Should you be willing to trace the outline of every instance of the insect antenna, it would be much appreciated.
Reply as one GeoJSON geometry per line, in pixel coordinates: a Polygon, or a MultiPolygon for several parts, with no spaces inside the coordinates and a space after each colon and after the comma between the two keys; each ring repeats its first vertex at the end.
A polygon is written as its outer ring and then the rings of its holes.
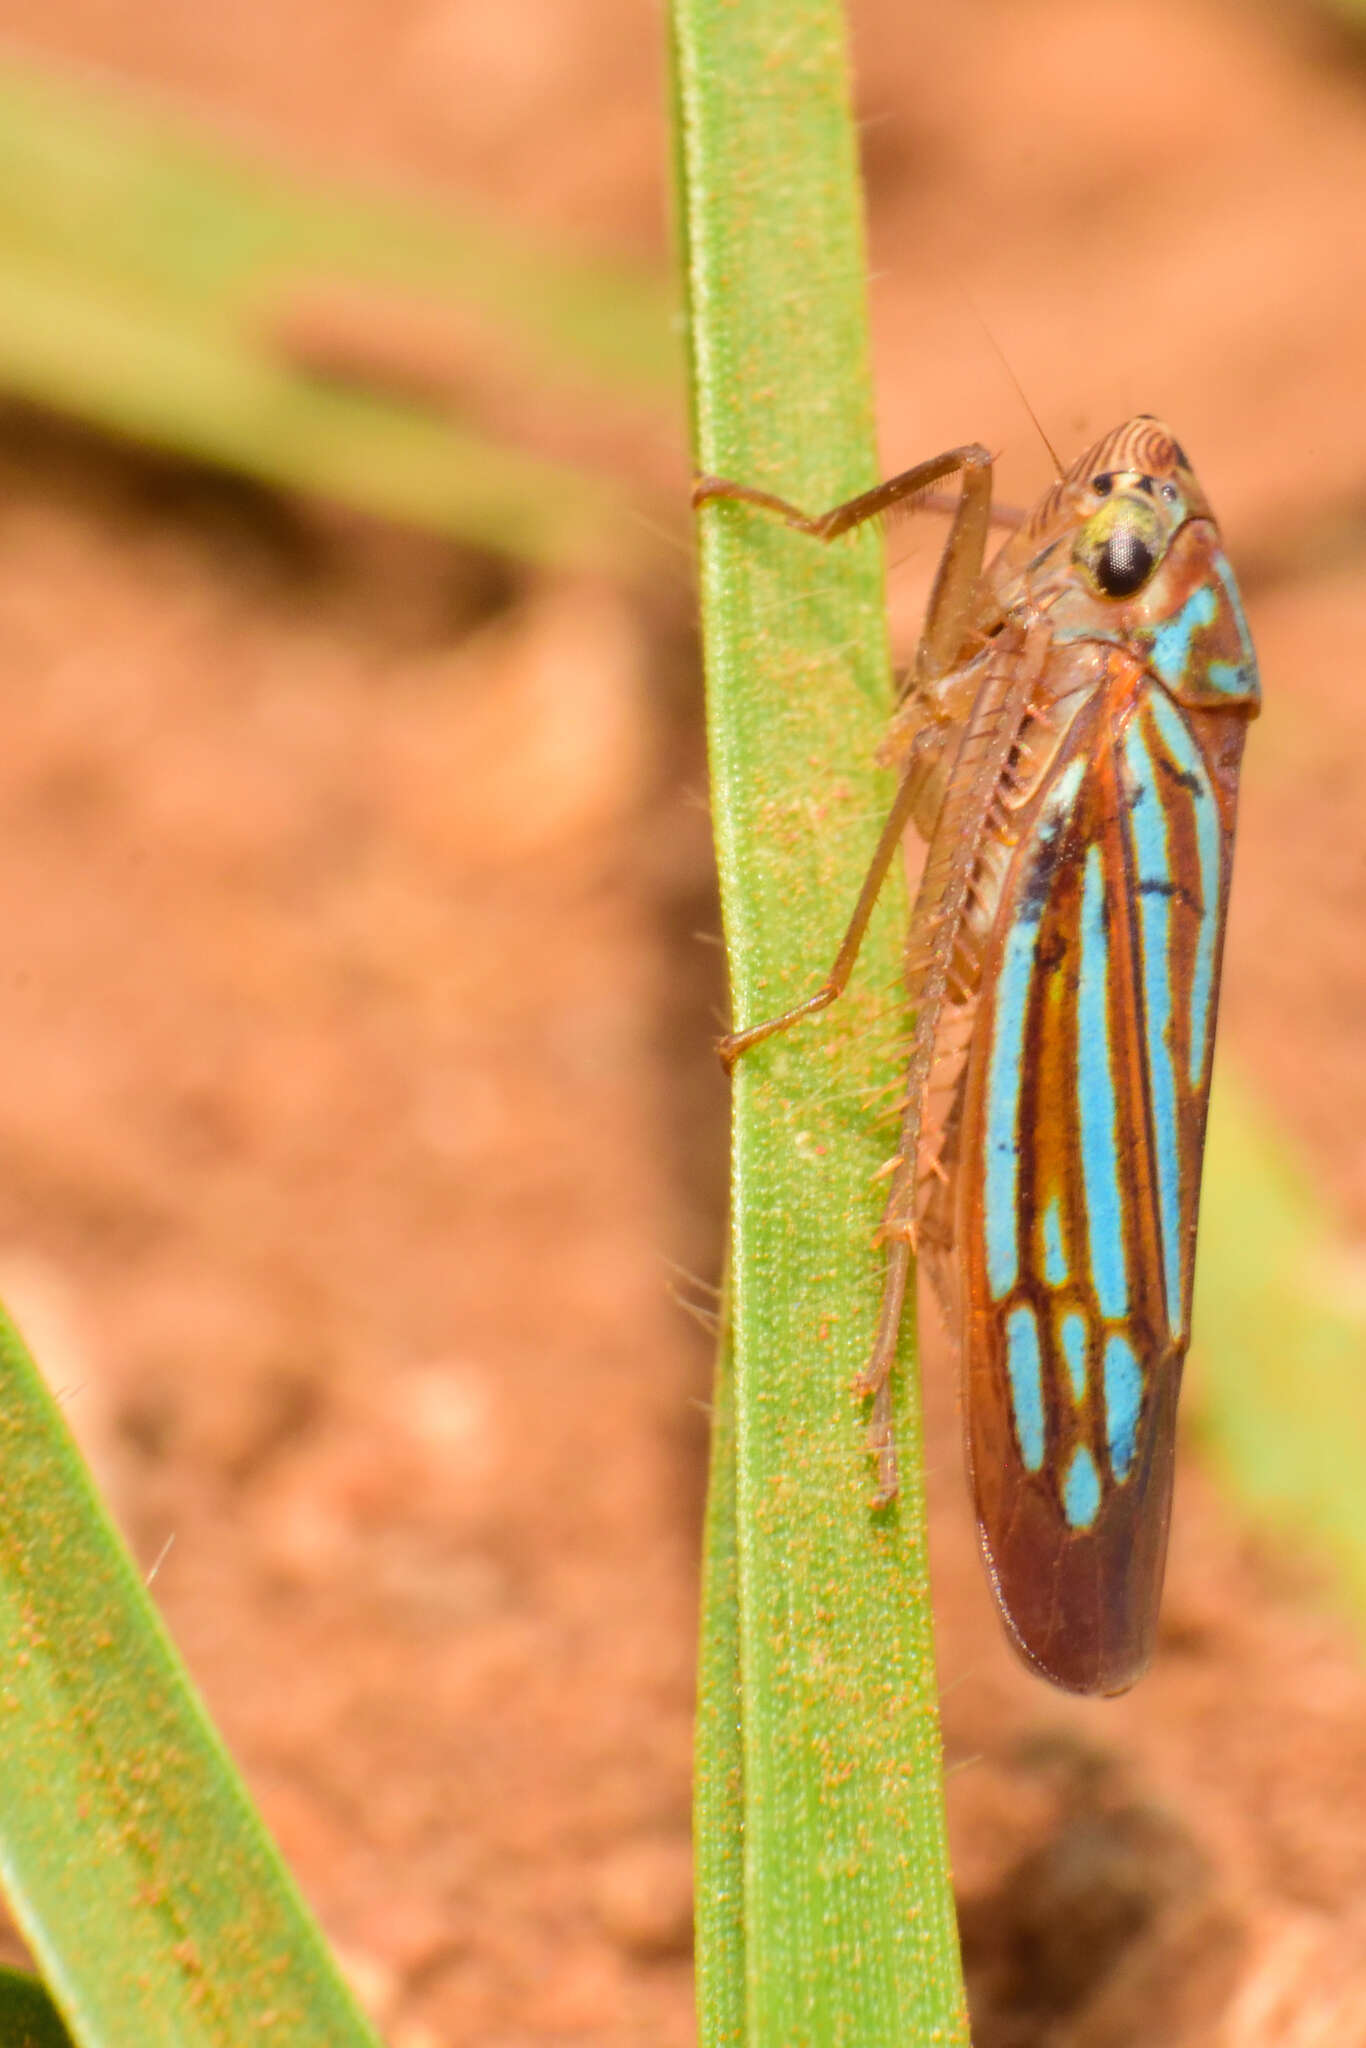
{"type": "Polygon", "coordinates": [[[1023,385],[988,329],[988,336],[1012,383],[1053,464],[1057,481],[1061,483],[1064,479],[1064,470],[1059,457],[1024,389],[1023,385]]]}
{"type": "Polygon", "coordinates": [[[959,279],[957,287],[1002,366],[1046,450],[1053,465],[1057,482],[1064,481],[1065,472],[1059,456],[1012,365],[966,286],[959,279]]]}

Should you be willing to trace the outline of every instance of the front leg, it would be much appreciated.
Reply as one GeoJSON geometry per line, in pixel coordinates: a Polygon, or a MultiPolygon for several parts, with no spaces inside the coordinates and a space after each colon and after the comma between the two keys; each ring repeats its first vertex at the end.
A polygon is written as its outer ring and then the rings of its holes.
{"type": "Polygon", "coordinates": [[[877,749],[878,765],[896,771],[909,785],[909,813],[922,840],[928,843],[938,816],[961,727],[938,710],[925,693],[913,688],[897,709],[877,749]]]}
{"type": "Polygon", "coordinates": [[[880,891],[913,814],[917,791],[909,774],[903,778],[863,882],[851,919],[831,970],[822,986],[814,994],[787,1011],[737,1033],[728,1034],[718,1042],[717,1052],[728,1075],[737,1061],[748,1050],[807,1016],[819,1013],[837,1000],[847,986],[880,891]]]}
{"type": "MultiPolygon", "coordinates": [[[[967,444],[913,467],[821,515],[811,515],[770,492],[716,477],[701,477],[692,493],[695,508],[723,499],[750,505],[825,543],[914,500],[950,475],[961,474],[962,487],[939,566],[914,664],[912,691],[928,687],[953,668],[965,647],[991,519],[991,456],[981,444],[967,444]]],[[[925,814],[924,777],[914,759],[903,776],[831,972],[814,995],[784,1013],[721,1039],[718,1050],[727,1073],[747,1050],[805,1017],[829,1008],[847,986],[873,909],[908,822],[925,814]]]]}

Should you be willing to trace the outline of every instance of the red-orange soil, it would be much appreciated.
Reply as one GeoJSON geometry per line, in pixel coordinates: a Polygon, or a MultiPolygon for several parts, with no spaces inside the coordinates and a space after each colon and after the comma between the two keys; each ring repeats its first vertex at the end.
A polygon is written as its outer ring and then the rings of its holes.
{"type": "MultiPolygon", "coordinates": [[[[725,1090],[709,1049],[722,1003],[686,564],[647,590],[519,572],[178,468],[13,410],[0,416],[0,929],[0,1285],[59,1386],[140,1559],[162,1562],[155,1593],[275,1833],[393,2048],[682,2047],[693,2038],[688,1889],[690,1711],[709,1346],[673,1301],[674,1271],[715,1277],[723,1224],[725,1090]]],[[[1366,71],[1313,15],[1169,0],[938,7],[860,0],[854,15],[870,189],[873,296],[886,465],[976,437],[1001,450],[1005,496],[1032,495],[1048,466],[976,313],[1066,451],[1141,408],[1176,422],[1223,517],[1263,651],[1268,711],[1250,743],[1221,1042],[1278,1112],[1355,1235],[1366,1232],[1361,519],[1366,477],[1366,71]]],[[[954,1388],[930,1371],[936,1586],[953,1838],[982,2048],[1305,2048],[1366,2042],[1366,1661],[1309,1567],[1251,1534],[1189,1456],[1183,1463],[1161,1655],[1135,1694],[1105,1707],[1060,1699],[1014,1664],[989,1610],[961,1491],[954,1388]]],[[[662,19],[626,0],[314,0],[213,9],[0,0],[0,26],[44,52],[155,85],[291,161],[443,193],[579,245],[667,263],[662,19]]],[[[896,603],[908,618],[933,541],[914,541],[896,603]]],[[[682,406],[660,428],[683,490],[682,406]]]]}

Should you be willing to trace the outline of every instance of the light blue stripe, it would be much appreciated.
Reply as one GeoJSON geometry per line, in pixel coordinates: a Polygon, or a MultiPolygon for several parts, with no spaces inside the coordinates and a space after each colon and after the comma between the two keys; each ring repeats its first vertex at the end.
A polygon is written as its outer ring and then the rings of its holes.
{"type": "Polygon", "coordinates": [[[1086,1197],[1088,1246],[1098,1306],[1106,1319],[1119,1319],[1128,1309],[1128,1295],[1118,1171],[1115,1089],[1111,1065],[1108,989],[1109,952],[1105,921],[1105,893],[1100,851],[1094,844],[1088,852],[1084,874],[1078,1000],[1078,1088],[1083,1176],[1086,1197]]]}
{"type": "Polygon", "coordinates": [[[1201,893],[1200,922],[1190,1000],[1189,1078],[1192,1088],[1198,1088],[1203,1078],[1207,1058],[1215,951],[1221,908],[1221,830],[1216,804],[1200,751],[1176,707],[1161,693],[1153,692],[1152,709],[1162,740],[1178,769],[1191,778],[1190,796],[1194,810],[1201,893]]]}
{"type": "Polygon", "coordinates": [[[1144,631],[1137,637],[1147,640],[1151,649],[1150,665],[1168,688],[1177,689],[1185,680],[1195,634],[1213,622],[1218,608],[1216,596],[1208,584],[1201,583],[1191,594],[1176,615],[1144,631]]]}
{"type": "MultiPolygon", "coordinates": [[[[1007,938],[996,992],[993,1037],[988,1070],[984,1173],[984,1229],[988,1283],[995,1301],[1010,1292],[1018,1277],[1018,1129],[1024,1042],[1037,936],[1047,897],[1046,890],[1013,925],[1007,938]]],[[[1036,834],[1027,856],[1032,862],[1045,858],[1074,805],[1086,764],[1080,757],[1067,766],[1041,813],[1036,834]]]]}
{"type": "Polygon", "coordinates": [[[1045,1278],[1052,1287],[1060,1286],[1067,1277],[1068,1269],[1062,1238],[1059,1201],[1054,1195],[1049,1201],[1043,1218],[1044,1262],[1045,1278]]]}
{"type": "Polygon", "coordinates": [[[1170,890],[1173,881],[1166,816],[1151,754],[1135,718],[1125,735],[1124,746],[1129,775],[1129,825],[1137,867],[1144,996],[1144,1024],[1153,1125],[1168,1323],[1174,1336],[1181,1333],[1183,1281],[1180,1247],[1180,1170],[1174,1069],[1171,1049],[1172,995],[1170,948],[1170,890]]]}
{"type": "Polygon", "coordinates": [[[1213,565],[1226,593],[1240,634],[1242,659],[1235,664],[1210,661],[1208,673],[1210,683],[1231,698],[1248,700],[1255,705],[1260,703],[1259,670],[1237,583],[1230,566],[1220,550],[1213,554],[1213,565]]]}
{"type": "Polygon", "coordinates": [[[1006,1321],[1007,1361],[1015,1423],[1023,1461],[1028,1471],[1035,1472],[1043,1466],[1045,1430],[1039,1338],[1034,1313],[1026,1304],[1011,1309],[1006,1321]]]}
{"type": "Polygon", "coordinates": [[[1085,1319],[1077,1310],[1071,1310],[1061,1319],[1060,1340],[1070,1377],[1074,1400],[1079,1404],[1085,1396],[1087,1372],[1087,1329],[1085,1319]]]}
{"type": "Polygon", "coordinates": [[[1144,1387],[1143,1373],[1132,1347],[1122,1335],[1114,1334],[1107,1339],[1104,1362],[1104,1385],[1107,1443],[1109,1462],[1117,1480],[1124,1481],[1133,1462],[1144,1387]]]}
{"type": "Polygon", "coordinates": [[[1095,1518],[1101,1500],[1101,1485],[1093,1458],[1087,1448],[1079,1447],[1074,1453],[1064,1483],[1062,1496],[1064,1510],[1068,1523],[1075,1528],[1088,1528],[1095,1518]]]}
{"type": "Polygon", "coordinates": [[[996,996],[995,1022],[988,1077],[984,1185],[984,1224],[988,1281],[993,1299],[999,1299],[1014,1287],[1018,1274],[1017,1209],[1018,1173],[1018,1123],[1028,999],[1038,923],[1016,924],[1008,935],[996,996]]]}

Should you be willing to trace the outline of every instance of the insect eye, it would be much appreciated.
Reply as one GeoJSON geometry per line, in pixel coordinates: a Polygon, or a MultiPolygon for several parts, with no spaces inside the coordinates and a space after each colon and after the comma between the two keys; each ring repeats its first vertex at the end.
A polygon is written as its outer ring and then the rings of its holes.
{"type": "Polygon", "coordinates": [[[1113,487],[1113,473],[1103,473],[1095,476],[1091,479],[1091,488],[1098,496],[1105,497],[1109,495],[1113,487]]]}
{"type": "Polygon", "coordinates": [[[1124,490],[1108,500],[1081,528],[1074,544],[1074,559],[1084,571],[1094,590],[1106,598],[1119,599],[1133,595],[1148,581],[1167,544],[1161,519],[1152,500],[1124,490]]]}
{"type": "Polygon", "coordinates": [[[1139,531],[1131,525],[1121,525],[1114,529],[1100,550],[1094,564],[1095,581],[1105,594],[1115,598],[1126,597],[1137,591],[1147,579],[1155,563],[1155,554],[1139,531]]]}
{"type": "Polygon", "coordinates": [[[1179,494],[1176,486],[1171,481],[1163,484],[1161,494],[1164,501],[1169,505],[1177,502],[1179,494]]]}

